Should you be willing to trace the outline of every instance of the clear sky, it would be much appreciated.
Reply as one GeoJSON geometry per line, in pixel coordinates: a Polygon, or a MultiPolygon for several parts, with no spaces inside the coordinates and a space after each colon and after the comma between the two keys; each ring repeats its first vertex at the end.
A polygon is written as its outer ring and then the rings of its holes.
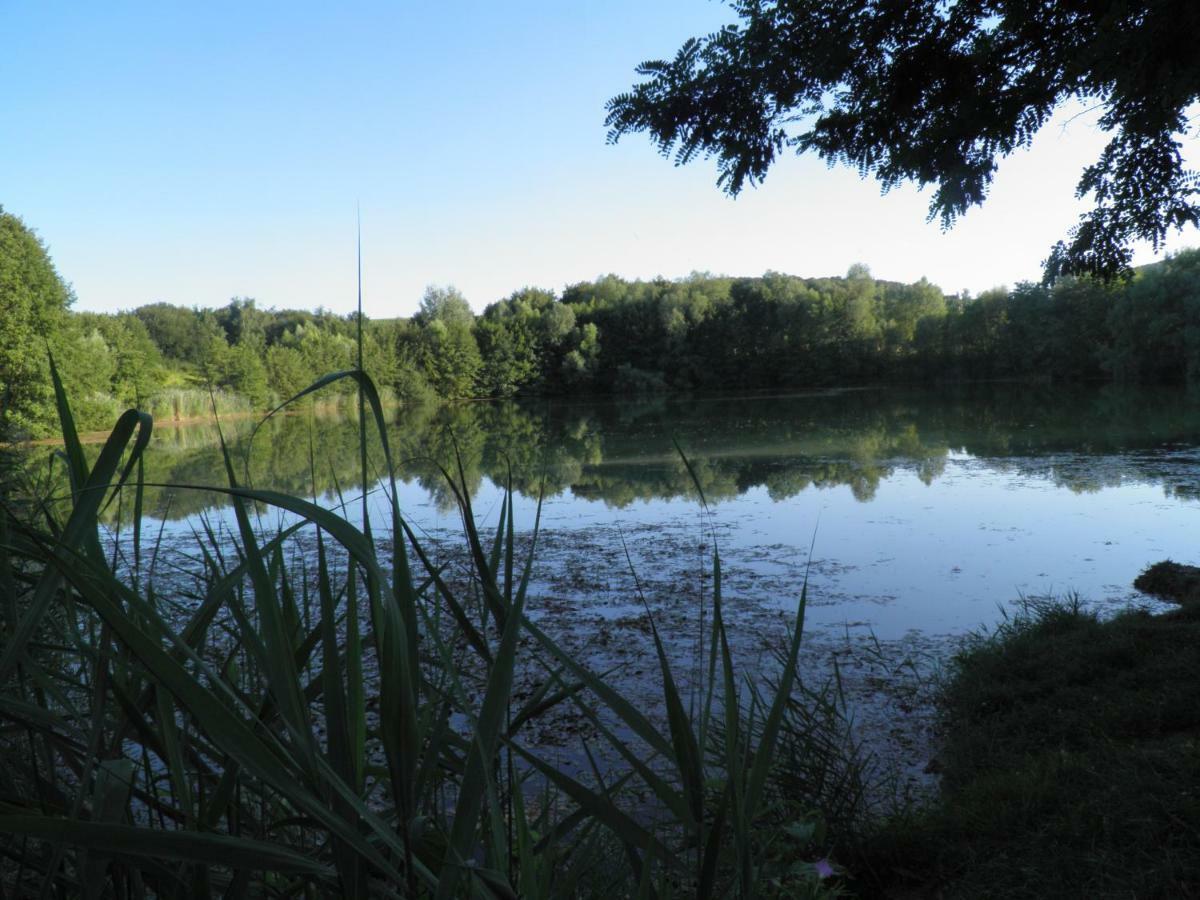
{"type": "MultiPolygon", "coordinates": [[[[927,199],[909,187],[881,197],[877,184],[809,157],[784,159],[761,186],[732,201],[717,190],[711,161],[674,169],[641,135],[605,145],[604,102],[633,83],[639,60],[671,55],[683,40],[733,20],[728,8],[712,0],[511,0],[507,2],[330,2],[82,3],[1,1],[0,204],[38,230],[83,309],[115,310],[158,300],[217,307],[233,296],[255,297],[261,306],[353,309],[355,206],[362,209],[365,309],[372,316],[410,315],[427,284],[457,284],[477,310],[525,284],[553,288],[611,272],[628,277],[679,277],[696,270],[751,276],[770,269],[808,276],[842,274],[852,262],[866,262],[878,277],[907,281],[926,276],[948,291],[981,290],[1038,276],[1040,262],[1083,209],[1072,194],[1079,173],[1106,142],[1091,116],[1065,111],[1028,151],[1003,164],[989,201],[947,234],[925,220],[927,199]]],[[[1174,240],[1172,248],[1200,243],[1194,231],[1174,240]]]]}

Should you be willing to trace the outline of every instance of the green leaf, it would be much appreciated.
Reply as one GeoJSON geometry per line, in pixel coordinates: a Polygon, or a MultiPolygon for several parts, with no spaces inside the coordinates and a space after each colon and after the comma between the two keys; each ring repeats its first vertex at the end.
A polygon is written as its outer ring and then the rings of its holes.
{"type": "Polygon", "coordinates": [[[141,828],[110,823],[80,821],[47,816],[17,815],[0,815],[0,832],[66,843],[113,855],[181,860],[225,867],[273,871],[329,879],[333,873],[326,867],[305,856],[272,844],[245,838],[197,832],[141,828]]]}

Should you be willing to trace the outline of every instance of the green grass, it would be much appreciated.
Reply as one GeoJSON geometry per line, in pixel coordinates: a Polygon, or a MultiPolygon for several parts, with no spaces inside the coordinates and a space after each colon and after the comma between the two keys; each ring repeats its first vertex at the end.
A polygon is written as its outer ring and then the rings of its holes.
{"type": "Polygon", "coordinates": [[[1131,611],[1104,622],[1073,600],[1065,603],[1033,604],[990,636],[973,640],[956,659],[941,698],[944,728],[942,797],[934,807],[893,823],[876,837],[860,867],[863,893],[887,895],[905,891],[944,897],[1186,897],[1200,895],[1200,747],[1200,609],[1186,608],[1160,616],[1131,611]]]}
{"type": "Polygon", "coordinates": [[[519,556],[511,486],[489,537],[477,525],[462,470],[442,472],[460,507],[470,578],[453,584],[401,515],[381,400],[369,378],[358,369],[326,376],[292,401],[349,381],[359,397],[362,482],[381,481],[391,503],[385,522],[371,521],[366,502],[331,512],[302,497],[252,488],[227,449],[225,485],[175,486],[223,492],[237,516],[233,546],[213,531],[201,531],[192,550],[203,572],[188,590],[152,565],[159,549],[142,521],[151,415],[130,410],[122,416],[93,463],[82,451],[67,398],[54,374],[71,496],[60,502],[0,495],[0,723],[0,884],[7,895],[51,897],[487,897],[835,895],[837,885],[812,869],[832,842],[823,825],[854,804],[830,789],[797,794],[795,775],[834,761],[839,745],[818,732],[842,725],[835,717],[798,715],[798,670],[805,596],[771,688],[738,676],[722,617],[720,559],[713,552],[705,683],[693,698],[678,690],[661,637],[654,633],[665,728],[554,642],[524,611],[536,552],[537,522],[528,555],[519,556]],[[622,766],[580,778],[526,740],[530,725],[564,704],[592,722],[622,766]],[[102,539],[100,521],[114,502],[133,508],[120,553],[102,539]],[[278,534],[263,531],[258,513],[271,508],[292,512],[301,524],[278,534]],[[517,701],[518,645],[522,663],[544,671],[540,689],[517,701]],[[302,531],[316,544],[314,554],[295,552],[302,531]]]}

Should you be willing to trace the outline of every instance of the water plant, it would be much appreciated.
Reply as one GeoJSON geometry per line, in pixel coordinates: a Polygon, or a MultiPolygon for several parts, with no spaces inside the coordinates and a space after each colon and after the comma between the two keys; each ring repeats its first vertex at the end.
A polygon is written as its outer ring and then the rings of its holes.
{"type": "Polygon", "coordinates": [[[207,390],[199,388],[177,387],[164,389],[151,394],[143,405],[144,409],[157,419],[165,421],[206,419],[214,415],[224,416],[245,415],[253,412],[253,407],[245,398],[237,394],[219,389],[207,390]]]}

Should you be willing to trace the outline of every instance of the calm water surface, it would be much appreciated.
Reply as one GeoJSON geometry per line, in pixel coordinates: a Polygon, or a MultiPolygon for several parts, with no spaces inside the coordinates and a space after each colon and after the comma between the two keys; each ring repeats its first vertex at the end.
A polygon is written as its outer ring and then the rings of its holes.
{"type": "MultiPolygon", "coordinates": [[[[1131,390],[1020,385],[931,390],[873,389],[771,397],[669,398],[591,403],[482,404],[400,411],[389,435],[401,465],[401,507],[412,523],[434,536],[449,537],[459,523],[436,463],[450,464],[457,444],[479,517],[493,521],[509,466],[517,492],[517,526],[532,527],[539,485],[545,483],[543,526],[550,537],[537,574],[542,591],[567,591],[569,567],[625,567],[622,537],[646,583],[701,580],[710,540],[694,486],[671,442],[676,439],[693,462],[709,503],[716,538],[727,567],[730,603],[793,609],[806,570],[812,599],[809,622],[828,628],[871,629],[884,640],[915,630],[930,635],[956,634],[992,621],[1020,595],[1077,593],[1099,604],[1117,605],[1138,597],[1129,584],[1142,567],[1166,557],[1195,563],[1200,532],[1200,405],[1184,390],[1131,390]]],[[[250,444],[244,429],[238,442],[255,485],[312,494],[309,442],[317,465],[315,491],[326,505],[358,495],[355,422],[293,416],[267,425],[250,444]]],[[[162,482],[221,483],[219,456],[208,430],[159,428],[147,478],[162,482]]],[[[169,535],[185,536],[199,514],[228,519],[212,495],[165,490],[154,498],[169,535]]],[[[634,608],[632,596],[603,604],[609,616],[634,608]]]]}

